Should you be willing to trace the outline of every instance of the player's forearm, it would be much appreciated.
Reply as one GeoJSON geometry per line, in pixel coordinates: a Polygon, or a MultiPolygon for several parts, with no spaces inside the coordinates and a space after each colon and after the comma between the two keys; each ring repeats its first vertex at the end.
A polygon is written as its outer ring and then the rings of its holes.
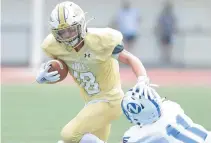
{"type": "Polygon", "coordinates": [[[146,70],[142,63],[137,57],[133,56],[132,57],[128,59],[128,64],[132,69],[137,78],[141,76],[146,76],[147,75],[146,70]]]}
{"type": "Polygon", "coordinates": [[[131,67],[133,71],[137,78],[141,76],[145,76],[147,75],[146,70],[141,61],[135,56],[125,50],[119,55],[119,61],[128,65],[131,67]]]}

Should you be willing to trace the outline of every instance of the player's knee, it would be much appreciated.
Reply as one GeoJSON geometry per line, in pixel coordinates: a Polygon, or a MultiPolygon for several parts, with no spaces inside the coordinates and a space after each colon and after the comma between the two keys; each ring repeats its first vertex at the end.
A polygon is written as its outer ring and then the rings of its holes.
{"type": "Polygon", "coordinates": [[[63,128],[61,132],[61,136],[62,140],[66,143],[79,143],[79,142],[82,137],[82,135],[80,135],[75,132],[71,130],[69,130],[65,128],[63,128]]]}

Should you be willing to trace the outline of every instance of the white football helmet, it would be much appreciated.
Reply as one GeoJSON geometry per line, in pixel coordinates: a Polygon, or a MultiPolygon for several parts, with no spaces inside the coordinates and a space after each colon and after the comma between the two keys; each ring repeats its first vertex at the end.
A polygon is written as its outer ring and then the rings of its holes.
{"type": "Polygon", "coordinates": [[[134,92],[133,90],[129,90],[125,95],[122,100],[121,105],[123,112],[126,116],[129,121],[135,124],[142,126],[148,124],[154,123],[155,122],[160,118],[161,114],[161,102],[160,98],[158,99],[153,99],[153,100],[150,98],[146,99],[139,91],[135,93],[134,92]]]}
{"type": "Polygon", "coordinates": [[[67,45],[72,47],[73,48],[77,46],[84,38],[86,34],[86,25],[85,14],[83,10],[76,4],[72,2],[71,2],[68,1],[57,4],[56,6],[53,10],[50,17],[50,24],[52,33],[56,39],[58,41],[66,44],[67,45]]]}

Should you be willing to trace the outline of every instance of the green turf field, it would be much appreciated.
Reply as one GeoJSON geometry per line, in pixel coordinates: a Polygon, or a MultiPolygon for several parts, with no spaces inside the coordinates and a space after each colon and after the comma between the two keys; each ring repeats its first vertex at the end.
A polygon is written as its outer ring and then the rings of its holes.
{"type": "MultiPolygon", "coordinates": [[[[71,86],[57,85],[2,85],[2,102],[1,106],[2,114],[2,143],[56,143],[59,138],[59,134],[62,127],[77,114],[77,113],[84,105],[82,100],[79,95],[79,92],[76,87],[71,86]]],[[[167,87],[165,88],[161,88],[158,90],[160,94],[167,97],[172,100],[176,101],[181,104],[187,114],[196,122],[204,126],[211,131],[211,103],[210,105],[211,97],[211,89],[208,87],[188,87],[184,88],[178,87],[167,87]]],[[[109,143],[119,143],[120,139],[124,132],[130,125],[123,116],[120,120],[114,122],[112,127],[112,131],[110,136],[109,143]]]]}

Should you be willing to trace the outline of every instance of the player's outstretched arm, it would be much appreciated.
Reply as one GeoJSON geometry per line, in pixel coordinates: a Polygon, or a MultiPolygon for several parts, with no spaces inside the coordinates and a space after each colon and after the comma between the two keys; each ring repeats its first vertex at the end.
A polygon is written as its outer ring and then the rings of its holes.
{"type": "Polygon", "coordinates": [[[147,78],[147,73],[145,68],[140,60],[135,56],[125,50],[124,50],[120,53],[119,54],[118,59],[119,61],[128,65],[131,67],[138,80],[137,84],[131,89],[135,92],[143,92],[144,96],[148,99],[149,96],[152,99],[156,98],[160,98],[160,96],[156,93],[154,89],[150,87],[149,80],[148,76],[147,78]],[[143,90],[140,90],[141,89],[143,90]]]}

